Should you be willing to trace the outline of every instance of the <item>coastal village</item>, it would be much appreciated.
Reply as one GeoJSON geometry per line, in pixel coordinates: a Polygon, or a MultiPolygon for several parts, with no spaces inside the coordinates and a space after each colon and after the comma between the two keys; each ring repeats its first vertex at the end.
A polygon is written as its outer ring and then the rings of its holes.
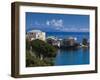
{"type": "Polygon", "coordinates": [[[57,66],[70,65],[74,65],[89,64],[90,58],[90,36],[89,19],[89,15],[79,15],[67,14],[43,13],[38,13],[26,12],[26,16],[25,37],[25,55],[26,67],[31,67],[48,66],[57,66]]]}
{"type": "Polygon", "coordinates": [[[55,59],[59,50],[74,51],[81,49],[79,48],[88,49],[89,47],[89,43],[87,39],[86,38],[82,39],[81,43],[78,42],[77,37],[71,37],[71,36],[67,38],[66,37],[63,39],[59,38],[55,36],[47,36],[46,32],[44,32],[40,30],[30,30],[32,31],[28,31],[26,34],[26,64],[27,62],[26,66],[28,67],[39,66],[54,66],[55,64],[55,59]]]}
{"type": "Polygon", "coordinates": [[[46,37],[46,32],[42,32],[41,30],[30,30],[32,31],[28,31],[26,35],[26,39],[28,39],[30,41],[38,39],[43,41],[58,48],[62,48],[65,49],[63,48],[68,49],[73,48],[86,47],[84,48],[89,47],[89,43],[87,39],[85,37],[80,44],[79,42],[78,44],[77,38],[75,37],[71,37],[71,36],[67,38],[63,39],[58,38],[55,36],[50,36],[46,37]]]}

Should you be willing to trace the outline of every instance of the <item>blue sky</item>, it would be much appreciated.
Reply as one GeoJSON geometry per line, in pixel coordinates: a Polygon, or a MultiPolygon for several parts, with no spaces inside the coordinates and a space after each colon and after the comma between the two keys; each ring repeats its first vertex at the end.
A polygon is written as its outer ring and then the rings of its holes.
{"type": "Polygon", "coordinates": [[[89,32],[89,15],[80,15],[66,14],[54,14],[44,13],[40,13],[26,12],[26,31],[33,30],[31,29],[36,29],[41,30],[47,32],[89,32]]]}

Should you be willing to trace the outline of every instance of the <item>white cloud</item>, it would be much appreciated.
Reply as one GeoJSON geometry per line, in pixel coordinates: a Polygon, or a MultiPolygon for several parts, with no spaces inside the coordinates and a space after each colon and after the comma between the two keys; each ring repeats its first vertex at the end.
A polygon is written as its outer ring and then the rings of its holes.
{"type": "Polygon", "coordinates": [[[87,28],[80,28],[79,30],[83,32],[89,32],[89,29],[87,28]]]}
{"type": "Polygon", "coordinates": [[[44,26],[46,24],[42,23],[38,22],[40,21],[35,21],[34,24],[38,26],[44,26]]]}
{"type": "Polygon", "coordinates": [[[46,25],[48,25],[49,27],[50,23],[49,20],[48,22],[47,20],[46,25]]]}
{"type": "Polygon", "coordinates": [[[55,28],[59,27],[63,27],[63,20],[62,19],[56,20],[58,19],[51,19],[53,20],[46,21],[46,25],[53,27],[57,27],[55,28]]]}
{"type": "Polygon", "coordinates": [[[35,25],[39,25],[40,24],[36,21],[35,20],[35,25]]]}
{"type": "Polygon", "coordinates": [[[69,24],[65,26],[64,23],[65,22],[61,19],[51,19],[53,20],[48,20],[43,23],[41,23],[37,21],[35,21],[35,25],[40,26],[48,27],[46,26],[48,26],[55,30],[59,31],[68,32],[89,32],[89,28],[88,28],[81,26],[78,28],[79,27],[76,27],[80,25],[76,25],[70,24],[69,26],[69,24]]]}
{"type": "Polygon", "coordinates": [[[65,32],[89,32],[89,29],[87,28],[68,28],[64,27],[64,28],[58,30],[65,32]]]}

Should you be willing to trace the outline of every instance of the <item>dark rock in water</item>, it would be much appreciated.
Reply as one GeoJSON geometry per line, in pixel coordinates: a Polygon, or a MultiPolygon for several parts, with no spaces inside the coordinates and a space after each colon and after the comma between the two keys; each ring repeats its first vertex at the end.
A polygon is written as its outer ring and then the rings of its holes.
{"type": "Polygon", "coordinates": [[[64,45],[60,47],[61,49],[72,50],[76,50],[80,48],[80,45],[76,43],[77,44],[71,45],[64,45]]]}

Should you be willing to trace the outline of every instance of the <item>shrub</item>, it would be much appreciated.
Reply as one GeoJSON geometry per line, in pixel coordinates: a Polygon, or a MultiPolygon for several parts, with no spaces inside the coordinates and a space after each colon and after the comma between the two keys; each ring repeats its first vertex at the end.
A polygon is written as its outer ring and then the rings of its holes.
{"type": "Polygon", "coordinates": [[[41,40],[35,39],[37,40],[34,40],[31,42],[32,50],[36,52],[39,57],[42,55],[44,57],[54,57],[56,54],[56,48],[53,46],[41,40]]]}

